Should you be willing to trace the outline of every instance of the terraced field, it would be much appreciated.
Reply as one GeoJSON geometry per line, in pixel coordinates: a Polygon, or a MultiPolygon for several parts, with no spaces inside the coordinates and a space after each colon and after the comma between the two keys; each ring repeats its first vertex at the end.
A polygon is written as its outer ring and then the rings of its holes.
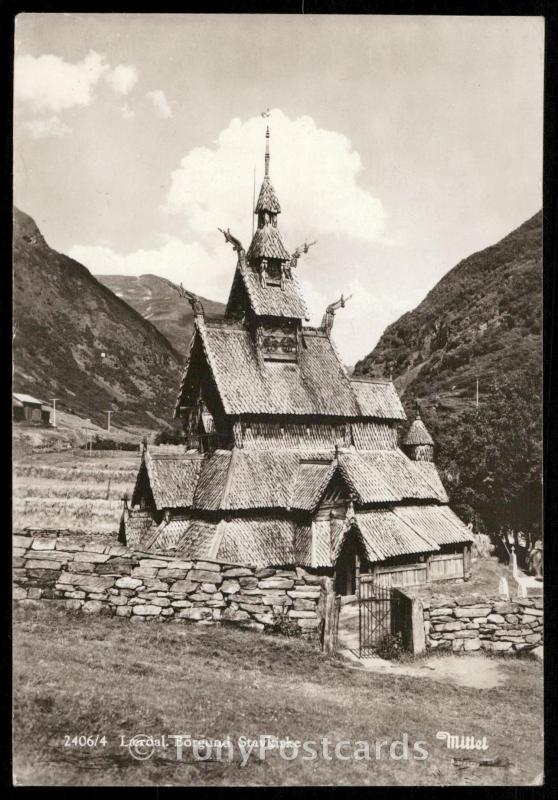
{"type": "Polygon", "coordinates": [[[67,528],[73,532],[117,535],[122,507],[121,497],[126,492],[131,495],[140,458],[136,453],[122,453],[111,457],[100,455],[89,456],[76,450],[63,453],[48,453],[24,457],[13,465],[13,530],[21,530],[27,527],[36,528],[67,528]]]}

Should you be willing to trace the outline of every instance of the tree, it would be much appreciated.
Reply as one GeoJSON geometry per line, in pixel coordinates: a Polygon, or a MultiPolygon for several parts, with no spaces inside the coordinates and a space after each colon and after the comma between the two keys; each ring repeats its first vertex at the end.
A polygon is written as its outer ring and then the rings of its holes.
{"type": "Polygon", "coordinates": [[[454,423],[439,442],[440,448],[439,465],[449,493],[452,506],[468,521],[472,521],[476,528],[494,534],[523,531],[540,538],[542,507],[542,376],[539,364],[533,368],[493,382],[483,394],[479,409],[471,407],[456,415],[454,423]]]}

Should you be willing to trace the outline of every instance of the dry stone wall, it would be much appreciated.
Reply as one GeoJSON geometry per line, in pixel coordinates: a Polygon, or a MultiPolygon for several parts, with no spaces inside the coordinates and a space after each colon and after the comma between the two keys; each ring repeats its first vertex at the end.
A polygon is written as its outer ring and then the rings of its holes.
{"type": "Polygon", "coordinates": [[[440,650],[444,649],[456,652],[483,650],[502,652],[534,649],[543,644],[543,598],[519,598],[505,601],[501,598],[463,597],[456,598],[436,596],[422,601],[424,612],[424,621],[427,647],[440,650]]]}
{"type": "Polygon", "coordinates": [[[15,535],[13,539],[14,600],[26,603],[57,599],[70,609],[88,614],[103,613],[136,621],[152,619],[201,622],[206,624],[228,622],[262,631],[274,629],[311,638],[318,635],[323,604],[323,579],[300,568],[286,570],[269,568],[261,569],[207,560],[189,561],[166,555],[140,552],[123,546],[92,542],[84,544],[64,537],[31,537],[15,535]]]}

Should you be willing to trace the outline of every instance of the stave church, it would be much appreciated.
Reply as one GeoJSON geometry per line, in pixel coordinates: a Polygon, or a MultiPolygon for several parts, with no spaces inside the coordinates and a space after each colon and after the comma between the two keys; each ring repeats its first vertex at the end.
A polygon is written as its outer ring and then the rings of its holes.
{"type": "Polygon", "coordinates": [[[209,559],[241,565],[292,567],[334,577],[337,594],[354,595],[361,574],[371,574],[384,586],[413,586],[470,577],[471,531],[452,511],[434,462],[434,442],[417,412],[399,447],[399,430],[407,418],[392,381],[351,377],[342,364],[332,340],[335,312],[345,304],[344,297],[327,308],[320,327],[307,326],[308,313],[297,278],[298,261],[311,245],[307,243],[289,254],[279,229],[280,202],[270,179],[269,128],[265,140],[265,171],[255,210],[257,226],[247,252],[229,230],[222,231],[237,259],[225,313],[221,319],[206,318],[200,301],[193,297],[195,327],[174,413],[184,428],[185,445],[175,448],[144,447],[131,503],[125,502],[120,531],[121,541],[139,550],[171,553],[186,559],[209,559]]]}

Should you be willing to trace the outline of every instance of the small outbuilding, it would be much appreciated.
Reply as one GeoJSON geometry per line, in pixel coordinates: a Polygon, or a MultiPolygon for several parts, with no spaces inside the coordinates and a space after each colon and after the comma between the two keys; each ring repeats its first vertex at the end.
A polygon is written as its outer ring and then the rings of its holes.
{"type": "Polygon", "coordinates": [[[48,426],[51,422],[50,418],[51,408],[42,401],[28,394],[16,393],[12,393],[12,418],[14,422],[24,422],[35,425],[48,426]]]}

